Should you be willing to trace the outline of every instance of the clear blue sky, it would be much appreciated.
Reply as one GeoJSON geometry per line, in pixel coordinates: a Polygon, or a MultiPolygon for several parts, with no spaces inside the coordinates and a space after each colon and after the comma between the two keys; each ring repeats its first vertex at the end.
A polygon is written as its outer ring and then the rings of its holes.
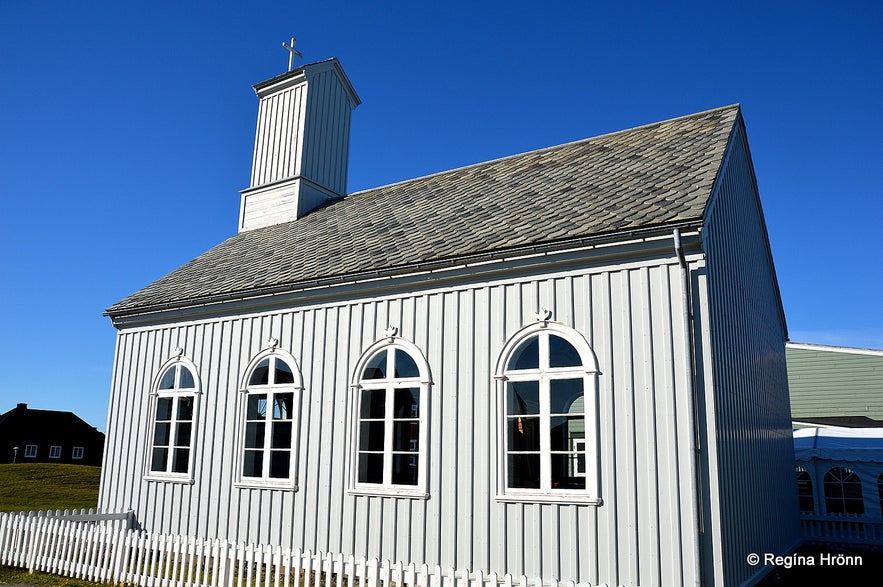
{"type": "Polygon", "coordinates": [[[0,0],[0,168],[2,172],[0,413],[23,401],[37,408],[72,410],[104,431],[115,335],[103,309],[236,233],[240,190],[248,186],[257,104],[251,85],[287,70],[287,54],[280,44],[294,34],[306,63],[338,56],[364,103],[354,112],[349,188],[353,191],[734,103],[742,104],[792,341],[883,348],[881,253],[883,249],[883,2],[519,2],[273,2],[0,0]]]}

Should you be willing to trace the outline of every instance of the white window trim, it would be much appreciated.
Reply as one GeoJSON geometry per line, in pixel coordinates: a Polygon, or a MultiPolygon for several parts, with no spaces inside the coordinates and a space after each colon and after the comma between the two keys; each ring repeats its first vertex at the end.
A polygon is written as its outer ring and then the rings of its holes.
{"type": "Polygon", "coordinates": [[[276,347],[276,341],[271,338],[271,347],[261,352],[252,358],[245,370],[245,374],[241,381],[237,415],[238,421],[236,439],[237,454],[235,463],[236,469],[234,487],[245,489],[254,488],[293,491],[298,491],[298,480],[300,445],[300,417],[302,394],[304,389],[301,371],[298,363],[292,355],[276,347]],[[285,479],[270,478],[265,474],[260,478],[243,476],[245,451],[246,423],[248,398],[251,393],[263,393],[267,394],[292,393],[292,433],[289,477],[285,479]],[[248,382],[254,370],[261,361],[271,357],[277,357],[289,365],[294,377],[294,383],[283,385],[249,386],[248,382]]]}
{"type": "MultiPolygon", "coordinates": [[[[351,386],[352,394],[351,410],[350,469],[348,477],[348,493],[355,495],[396,497],[411,499],[429,499],[428,485],[430,452],[429,447],[429,436],[432,378],[428,363],[419,348],[409,341],[391,334],[386,338],[382,339],[369,346],[362,354],[356,366],[351,386]],[[361,391],[365,389],[387,389],[387,410],[385,420],[386,431],[385,435],[384,462],[391,451],[392,435],[391,431],[392,421],[391,415],[394,402],[389,401],[390,391],[407,386],[419,386],[420,390],[419,436],[417,485],[400,485],[389,483],[358,483],[358,455],[361,391]],[[401,350],[410,356],[418,366],[419,378],[389,378],[375,383],[370,380],[363,381],[361,377],[368,363],[375,355],[383,350],[394,352],[395,348],[401,350]]],[[[389,353],[386,360],[391,359],[389,353]]]]}
{"type": "MultiPolygon", "coordinates": [[[[510,338],[499,355],[494,378],[496,383],[497,443],[499,448],[497,474],[497,494],[494,498],[500,502],[579,504],[599,506],[603,504],[599,483],[599,423],[597,410],[599,369],[596,356],[587,342],[577,331],[558,323],[544,319],[537,323],[527,326],[510,338]],[[506,422],[506,382],[511,381],[539,380],[541,388],[540,399],[541,404],[540,413],[549,415],[548,395],[541,392],[551,379],[571,378],[578,372],[582,374],[583,380],[585,436],[585,472],[586,486],[584,490],[540,488],[507,488],[508,471],[506,422]],[[559,336],[574,346],[580,355],[583,363],[582,368],[551,368],[520,371],[516,373],[507,372],[506,368],[513,352],[525,341],[543,333],[559,336]]],[[[541,437],[541,470],[551,470],[551,452],[548,446],[548,438],[541,437]]],[[[545,485],[549,479],[541,478],[541,483],[545,485]]]]}
{"type": "MultiPolygon", "coordinates": [[[[179,354],[166,362],[161,366],[152,383],[151,392],[150,426],[146,448],[144,480],[149,481],[191,484],[195,483],[195,455],[199,401],[202,391],[202,386],[197,367],[193,362],[179,354]],[[191,433],[188,464],[188,469],[186,473],[181,473],[169,471],[151,471],[158,402],[159,398],[173,398],[173,422],[177,423],[177,398],[193,396],[193,410],[191,424],[191,433]],[[183,366],[189,370],[194,380],[194,389],[182,389],[160,390],[159,386],[164,375],[172,366],[183,366]]],[[[169,464],[171,464],[173,454],[169,453],[169,464]]],[[[176,372],[176,386],[179,377],[176,372]]]]}
{"type": "Polygon", "coordinates": [[[84,447],[74,446],[72,449],[72,460],[82,460],[84,457],[84,447]]]}
{"type": "Polygon", "coordinates": [[[37,458],[38,452],[38,445],[32,444],[26,444],[23,458],[37,458]]]}
{"type": "Polygon", "coordinates": [[[49,459],[60,459],[62,452],[62,446],[58,445],[51,445],[49,451],[49,459]]]}

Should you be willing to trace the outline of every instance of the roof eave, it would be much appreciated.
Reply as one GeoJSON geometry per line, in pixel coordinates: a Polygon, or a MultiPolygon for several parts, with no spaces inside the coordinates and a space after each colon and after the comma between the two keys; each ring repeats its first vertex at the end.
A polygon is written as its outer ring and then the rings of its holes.
{"type": "Polygon", "coordinates": [[[324,287],[375,279],[396,277],[416,273],[444,269],[450,267],[477,264],[521,256],[534,255],[656,237],[679,229],[683,231],[700,230],[703,225],[702,219],[697,218],[615,232],[483,252],[432,261],[419,262],[387,268],[305,280],[270,286],[254,288],[221,294],[215,294],[175,301],[141,305],[117,310],[112,306],[103,313],[115,322],[117,319],[171,310],[178,310],[190,307],[236,301],[306,289],[324,287]]]}

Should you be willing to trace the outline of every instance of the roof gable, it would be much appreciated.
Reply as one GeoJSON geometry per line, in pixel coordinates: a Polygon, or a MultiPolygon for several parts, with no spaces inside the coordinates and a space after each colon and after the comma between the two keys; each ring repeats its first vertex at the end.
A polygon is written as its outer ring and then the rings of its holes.
{"type": "Polygon", "coordinates": [[[109,308],[106,313],[113,316],[178,306],[213,298],[243,296],[268,289],[279,290],[316,281],[375,272],[394,274],[427,264],[454,263],[478,254],[502,254],[520,247],[571,243],[577,240],[701,221],[739,112],[738,105],[718,109],[427,176],[356,193],[333,200],[296,220],[237,234],[197,258],[109,308]]]}

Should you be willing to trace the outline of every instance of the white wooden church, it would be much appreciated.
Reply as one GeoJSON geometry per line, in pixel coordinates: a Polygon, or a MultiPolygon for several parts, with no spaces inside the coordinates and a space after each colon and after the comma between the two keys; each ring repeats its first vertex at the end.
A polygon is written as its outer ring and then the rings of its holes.
{"type": "Polygon", "coordinates": [[[740,108],[731,106],[350,194],[346,192],[350,119],[360,100],[336,58],[303,66],[255,85],[259,106],[251,186],[242,191],[238,234],[106,310],[118,330],[100,504],[104,510],[132,509],[145,530],[261,543],[597,585],[749,585],[770,569],[746,563],[748,553],[787,553],[800,540],[784,348],[785,322],[740,108]]]}

